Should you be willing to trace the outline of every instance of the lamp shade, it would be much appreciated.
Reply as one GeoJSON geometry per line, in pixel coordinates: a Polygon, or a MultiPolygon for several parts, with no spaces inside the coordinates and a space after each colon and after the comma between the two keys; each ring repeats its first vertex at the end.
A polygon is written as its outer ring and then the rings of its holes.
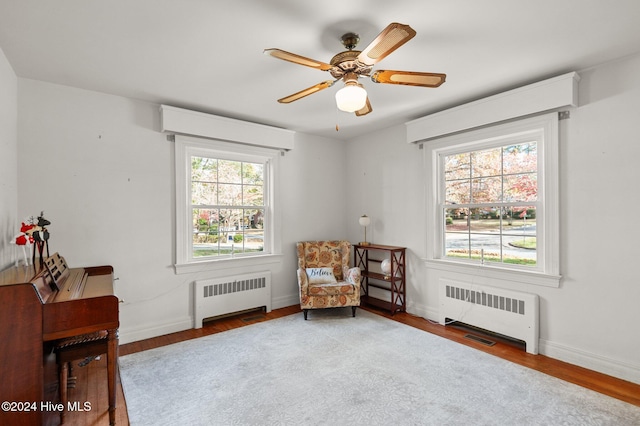
{"type": "Polygon", "coordinates": [[[359,218],[359,223],[361,226],[365,226],[365,227],[369,225],[370,223],[370,219],[368,216],[364,215],[359,218]]]}
{"type": "Polygon", "coordinates": [[[344,87],[337,91],[335,95],[337,107],[341,110],[347,112],[355,112],[365,107],[367,98],[367,93],[364,88],[356,83],[347,83],[344,87]]]}

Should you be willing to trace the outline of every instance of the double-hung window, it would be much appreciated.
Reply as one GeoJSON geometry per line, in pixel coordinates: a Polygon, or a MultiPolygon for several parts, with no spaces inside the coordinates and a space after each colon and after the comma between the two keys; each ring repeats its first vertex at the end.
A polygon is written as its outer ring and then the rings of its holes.
{"type": "Polygon", "coordinates": [[[556,113],[536,117],[425,142],[427,158],[431,165],[433,183],[427,193],[428,214],[433,244],[428,244],[428,257],[431,262],[450,269],[485,266],[494,271],[509,271],[524,277],[524,282],[537,283],[535,277],[543,277],[541,285],[556,286],[559,272],[558,253],[558,125],[556,113]]]}
{"type": "Polygon", "coordinates": [[[177,265],[200,264],[204,262],[237,259],[272,254],[274,229],[273,212],[274,175],[277,153],[273,150],[218,141],[176,136],[176,213],[177,265]]]}
{"type": "Polygon", "coordinates": [[[538,208],[537,160],[538,156],[537,141],[533,138],[521,141],[500,141],[499,145],[455,153],[444,153],[440,156],[444,197],[440,205],[440,215],[445,218],[444,231],[444,256],[449,258],[522,265],[538,265],[536,215],[538,208]]]}

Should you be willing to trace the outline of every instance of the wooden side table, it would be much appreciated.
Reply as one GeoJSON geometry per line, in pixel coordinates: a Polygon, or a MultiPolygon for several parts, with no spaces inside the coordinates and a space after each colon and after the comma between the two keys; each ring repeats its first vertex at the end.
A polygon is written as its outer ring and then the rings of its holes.
{"type": "Polygon", "coordinates": [[[366,245],[354,244],[354,264],[361,269],[361,303],[388,310],[393,314],[406,311],[406,282],[405,247],[391,246],[371,243],[366,245]],[[389,297],[387,300],[373,297],[370,293],[371,288],[379,289],[378,293],[388,293],[389,297]],[[381,265],[385,258],[389,258],[391,265],[390,273],[387,275],[382,272],[381,265]]]}

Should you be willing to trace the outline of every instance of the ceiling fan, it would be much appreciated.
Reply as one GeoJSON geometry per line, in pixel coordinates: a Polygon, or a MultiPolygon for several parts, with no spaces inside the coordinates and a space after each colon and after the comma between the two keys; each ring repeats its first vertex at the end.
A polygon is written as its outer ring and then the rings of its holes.
{"type": "Polygon", "coordinates": [[[345,33],[341,39],[342,43],[347,50],[337,54],[327,63],[305,57],[275,48],[265,49],[264,53],[276,58],[328,72],[333,76],[335,80],[327,80],[278,100],[281,103],[290,103],[297,100],[332,86],[339,80],[344,80],[344,87],[336,93],[336,101],[339,109],[349,112],[355,112],[356,116],[362,116],[371,112],[372,108],[365,89],[358,81],[359,77],[366,76],[376,83],[394,84],[437,88],[446,80],[446,74],[420,72],[385,70],[378,70],[373,73],[373,66],[414,37],[417,33],[410,26],[397,23],[390,23],[363,51],[355,50],[360,37],[354,33],[345,33]]]}

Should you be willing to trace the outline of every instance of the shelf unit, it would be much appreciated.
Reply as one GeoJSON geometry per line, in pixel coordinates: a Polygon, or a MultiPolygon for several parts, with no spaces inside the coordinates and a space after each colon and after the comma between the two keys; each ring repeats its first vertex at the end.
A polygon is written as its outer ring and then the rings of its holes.
{"type": "Polygon", "coordinates": [[[368,243],[370,244],[354,244],[354,264],[361,269],[361,303],[388,310],[392,314],[406,311],[406,282],[405,247],[400,247],[368,243]],[[381,272],[381,263],[387,257],[391,263],[391,273],[387,276],[381,272]],[[370,293],[372,289],[379,289],[373,292],[388,294],[388,300],[373,297],[370,293]]]}

